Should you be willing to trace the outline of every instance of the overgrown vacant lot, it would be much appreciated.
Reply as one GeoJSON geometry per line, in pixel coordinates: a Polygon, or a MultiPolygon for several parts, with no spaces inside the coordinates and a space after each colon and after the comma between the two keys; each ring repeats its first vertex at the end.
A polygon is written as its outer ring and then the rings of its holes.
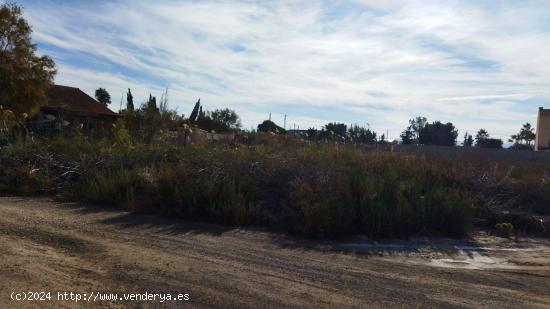
{"type": "Polygon", "coordinates": [[[426,157],[416,154],[399,154],[388,151],[368,150],[359,146],[327,144],[306,144],[290,139],[273,137],[273,140],[257,140],[249,145],[211,145],[185,148],[163,144],[118,145],[108,140],[91,142],[81,138],[46,140],[8,146],[0,149],[0,191],[13,194],[50,194],[65,200],[91,202],[139,212],[160,213],[181,218],[186,221],[202,221],[233,225],[250,225],[265,226],[303,236],[330,238],[356,234],[377,238],[419,235],[464,236],[473,223],[482,226],[493,227],[498,223],[512,222],[516,228],[537,232],[549,231],[547,217],[550,212],[550,166],[546,163],[486,160],[482,158],[459,159],[439,156],[426,157]]]}
{"type": "Polygon", "coordinates": [[[302,308],[443,307],[457,308],[490,307],[494,308],[511,307],[540,308],[550,306],[550,247],[547,239],[521,239],[516,242],[492,237],[476,238],[463,242],[446,240],[442,248],[436,245],[415,247],[412,241],[403,242],[409,250],[392,250],[369,253],[353,253],[354,249],[331,242],[307,241],[261,231],[223,228],[218,225],[190,224],[153,215],[138,215],[76,203],[66,204],[53,202],[49,199],[23,198],[0,198],[0,308],[38,307],[43,308],[135,307],[156,308],[162,304],[151,302],[119,302],[75,303],[70,301],[32,302],[14,302],[9,299],[10,291],[126,292],[145,293],[190,293],[190,303],[169,302],[161,305],[170,308],[302,308]],[[463,252],[456,248],[478,246],[476,251],[463,252]]]}

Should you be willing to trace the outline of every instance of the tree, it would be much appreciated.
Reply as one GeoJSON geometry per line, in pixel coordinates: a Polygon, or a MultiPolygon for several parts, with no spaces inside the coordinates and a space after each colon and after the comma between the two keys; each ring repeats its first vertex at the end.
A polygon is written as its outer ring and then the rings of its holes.
{"type": "Polygon", "coordinates": [[[474,141],[472,135],[471,135],[466,132],[464,136],[463,147],[472,147],[474,141]]]}
{"type": "Polygon", "coordinates": [[[419,133],[418,143],[422,144],[431,145],[452,146],[455,146],[458,132],[452,123],[448,123],[444,124],[438,121],[431,123],[426,123],[419,133]]]}
{"type": "Polygon", "coordinates": [[[480,145],[480,141],[483,142],[483,140],[490,138],[488,133],[485,129],[481,128],[477,133],[475,138],[476,144],[476,146],[480,145]]]}
{"type": "Polygon", "coordinates": [[[408,128],[402,132],[400,136],[401,138],[402,144],[412,144],[415,142],[413,133],[411,129],[408,128]]]}
{"type": "Polygon", "coordinates": [[[409,125],[401,134],[402,144],[418,144],[421,130],[426,126],[427,122],[427,118],[425,117],[417,116],[417,117],[409,120],[409,125]]]}
{"type": "Polygon", "coordinates": [[[95,97],[98,102],[103,104],[106,105],[110,104],[111,102],[111,97],[107,90],[103,88],[99,88],[95,90],[95,97]]]}
{"type": "Polygon", "coordinates": [[[14,113],[20,119],[24,113],[31,115],[39,111],[39,106],[47,101],[46,92],[52,84],[56,71],[54,62],[49,56],[36,56],[36,45],[32,43],[31,38],[32,29],[22,15],[21,7],[15,4],[8,3],[0,5],[0,104],[14,113]]]}
{"type": "Polygon", "coordinates": [[[532,128],[530,123],[525,123],[520,130],[521,131],[517,134],[512,135],[508,142],[510,142],[514,143],[512,147],[512,148],[521,149],[532,149],[532,145],[531,143],[535,140],[536,136],[537,135],[533,132],[535,128],[532,128]]]}
{"type": "Polygon", "coordinates": [[[487,138],[485,139],[481,139],[477,145],[476,146],[480,148],[492,148],[501,149],[503,144],[503,142],[501,139],[491,138],[487,138]]]}
{"type": "Polygon", "coordinates": [[[531,146],[531,143],[535,141],[536,137],[536,134],[532,131],[534,131],[534,128],[532,128],[530,123],[525,123],[527,124],[524,124],[520,132],[520,133],[527,144],[527,145],[531,146]]]}
{"type": "Polygon", "coordinates": [[[131,92],[130,88],[128,88],[127,97],[127,111],[134,111],[133,96],[131,92]]]}
{"type": "Polygon", "coordinates": [[[476,142],[476,147],[483,148],[495,148],[499,149],[502,148],[503,142],[501,139],[490,138],[490,136],[488,132],[484,129],[480,129],[477,133],[475,138],[476,142]]]}
{"type": "Polygon", "coordinates": [[[325,125],[324,129],[329,132],[333,132],[334,134],[342,137],[346,137],[347,135],[347,125],[343,123],[329,123],[325,125]]]}
{"type": "Polygon", "coordinates": [[[231,110],[226,108],[221,110],[219,109],[214,111],[210,113],[210,116],[214,122],[218,124],[223,127],[225,127],[228,129],[238,129],[241,127],[241,123],[240,118],[236,113],[234,110],[231,110]]]}
{"type": "Polygon", "coordinates": [[[194,107],[191,114],[190,115],[189,119],[191,123],[195,123],[196,122],[199,115],[200,103],[200,98],[199,98],[194,107]]]}
{"type": "Polygon", "coordinates": [[[286,132],[285,129],[275,124],[273,121],[269,120],[265,120],[260,124],[258,125],[257,130],[259,132],[267,132],[280,133],[284,133],[286,132]]]}
{"type": "Polygon", "coordinates": [[[316,139],[318,134],[317,135],[317,130],[313,128],[309,128],[308,130],[307,128],[306,134],[309,139],[316,139]]]}
{"type": "Polygon", "coordinates": [[[375,144],[377,141],[377,136],[376,132],[370,130],[370,129],[362,127],[356,125],[352,125],[349,129],[348,134],[349,138],[354,142],[362,143],[367,144],[375,144]]]}
{"type": "Polygon", "coordinates": [[[145,114],[151,114],[151,115],[160,113],[159,112],[159,109],[158,109],[156,101],[156,97],[155,97],[150,94],[148,101],[145,103],[142,109],[144,110],[145,114]]]}

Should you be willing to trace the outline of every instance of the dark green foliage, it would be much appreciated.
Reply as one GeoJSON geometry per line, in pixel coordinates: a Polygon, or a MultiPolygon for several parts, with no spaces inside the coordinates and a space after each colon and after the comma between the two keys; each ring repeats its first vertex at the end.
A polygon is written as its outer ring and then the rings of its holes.
{"type": "Polygon", "coordinates": [[[228,109],[218,109],[211,112],[209,111],[204,112],[200,108],[199,115],[195,123],[197,127],[206,131],[225,132],[234,131],[239,129],[241,125],[240,118],[235,111],[228,109]]]}
{"type": "Polygon", "coordinates": [[[348,126],[342,123],[327,123],[319,132],[312,127],[304,132],[300,132],[301,137],[317,141],[327,141],[346,142],[358,144],[372,145],[378,143],[377,138],[377,134],[369,128],[365,128],[358,125],[357,124],[348,126]]]}
{"type": "Polygon", "coordinates": [[[275,124],[273,121],[269,120],[265,120],[265,121],[258,125],[257,130],[259,132],[272,132],[277,134],[281,133],[285,133],[285,129],[275,124]]]}
{"type": "Polygon", "coordinates": [[[196,122],[199,115],[200,103],[200,98],[199,98],[194,107],[189,117],[189,121],[192,123],[194,123],[196,122]]]}
{"type": "Polygon", "coordinates": [[[496,139],[492,138],[491,139],[489,133],[485,130],[484,129],[480,129],[477,133],[475,138],[476,142],[476,147],[483,148],[492,148],[501,149],[504,142],[500,139],[496,139]]]}
{"type": "Polygon", "coordinates": [[[108,171],[98,174],[93,178],[84,181],[84,183],[76,193],[74,197],[79,196],[86,197],[86,200],[95,203],[118,205],[124,206],[136,201],[136,191],[139,189],[141,180],[135,171],[123,169],[118,169],[120,170],[108,171]]]}
{"type": "Polygon", "coordinates": [[[156,102],[156,97],[155,97],[150,94],[148,101],[146,102],[142,108],[142,110],[146,113],[144,114],[156,115],[154,114],[159,114],[160,112],[156,102]]]}
{"type": "Polygon", "coordinates": [[[0,106],[12,111],[18,120],[24,118],[24,114],[32,115],[38,112],[40,105],[47,101],[46,92],[52,84],[56,71],[54,62],[49,56],[36,56],[36,45],[32,43],[31,37],[32,29],[23,16],[21,7],[16,4],[9,2],[0,4],[0,106]]]}
{"type": "Polygon", "coordinates": [[[110,104],[111,102],[111,97],[107,90],[103,88],[99,88],[95,90],[95,97],[98,102],[103,104],[106,105],[110,104]]]}
{"type": "Polygon", "coordinates": [[[466,132],[464,136],[463,147],[472,147],[474,141],[472,135],[471,135],[466,132]]]}
{"type": "Polygon", "coordinates": [[[412,130],[408,129],[407,129],[400,134],[402,144],[413,144],[416,142],[413,136],[413,134],[412,130]]]}
{"type": "Polygon", "coordinates": [[[175,111],[168,110],[167,105],[167,92],[165,91],[162,96],[160,102],[160,106],[157,105],[156,97],[150,95],[147,101],[142,104],[140,108],[135,110],[132,108],[133,104],[133,97],[129,88],[128,95],[129,108],[120,111],[121,118],[117,125],[117,131],[122,127],[129,136],[131,141],[138,142],[144,142],[149,143],[155,138],[159,137],[164,132],[171,130],[176,130],[177,127],[181,127],[184,123],[183,116],[178,115],[175,111]]]}
{"type": "Polygon", "coordinates": [[[347,125],[342,123],[329,123],[324,126],[324,131],[333,133],[330,133],[345,138],[347,135],[347,125]]]}
{"type": "Polygon", "coordinates": [[[318,131],[313,128],[309,128],[308,130],[307,128],[306,134],[309,139],[315,140],[318,136],[318,131]]]}
{"type": "Polygon", "coordinates": [[[530,123],[525,123],[521,128],[519,133],[512,135],[508,142],[513,142],[512,148],[524,150],[533,150],[533,146],[532,144],[536,137],[534,130],[530,123]]]}
{"type": "Polygon", "coordinates": [[[294,206],[291,215],[295,232],[309,236],[324,237],[332,237],[345,234],[364,234],[370,237],[400,237],[428,231],[441,235],[463,235],[466,231],[475,208],[476,202],[471,193],[457,183],[453,185],[454,181],[433,170],[429,164],[422,160],[419,165],[413,166],[408,163],[403,164],[393,158],[381,153],[371,153],[364,161],[355,156],[340,158],[345,162],[336,171],[329,169],[328,175],[315,178],[305,176],[293,182],[290,203],[294,206]]]}
{"type": "Polygon", "coordinates": [[[482,148],[490,148],[501,149],[503,144],[503,141],[500,139],[490,138],[487,138],[479,140],[476,146],[482,148]]]}
{"type": "Polygon", "coordinates": [[[351,141],[358,142],[356,143],[371,144],[375,144],[377,141],[377,136],[376,132],[370,130],[356,125],[349,127],[348,135],[351,141]]]}
{"type": "Polygon", "coordinates": [[[199,99],[196,103],[191,114],[189,118],[189,122],[193,124],[197,127],[203,130],[211,132],[223,132],[234,131],[240,129],[241,125],[240,118],[234,110],[227,109],[218,109],[211,112],[209,111],[203,111],[203,109],[199,99]]]}
{"type": "Polygon", "coordinates": [[[422,129],[426,126],[427,122],[427,118],[419,116],[409,120],[409,126],[402,132],[400,136],[403,144],[419,144],[420,133],[422,129]]]}
{"type": "Polygon", "coordinates": [[[214,123],[218,124],[222,127],[230,129],[239,129],[241,126],[240,118],[239,117],[234,110],[232,110],[225,108],[227,109],[221,109],[215,110],[210,113],[210,116],[214,123]]]}
{"type": "Polygon", "coordinates": [[[481,128],[477,133],[475,138],[476,144],[477,147],[482,141],[482,140],[487,139],[490,137],[488,132],[485,129],[481,128]]]}
{"type": "Polygon", "coordinates": [[[130,89],[131,88],[128,88],[127,97],[127,105],[126,110],[129,112],[135,111],[134,110],[133,96],[130,89]]]}
{"type": "Polygon", "coordinates": [[[420,131],[418,140],[419,144],[431,145],[450,146],[455,146],[458,133],[453,124],[449,123],[444,124],[438,121],[431,123],[426,123],[424,127],[420,131]]]}

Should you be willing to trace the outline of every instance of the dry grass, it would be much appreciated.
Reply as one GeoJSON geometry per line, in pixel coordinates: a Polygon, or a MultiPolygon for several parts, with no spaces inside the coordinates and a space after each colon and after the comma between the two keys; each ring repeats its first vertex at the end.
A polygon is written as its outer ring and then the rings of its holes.
{"type": "Polygon", "coordinates": [[[4,168],[0,173],[0,191],[21,194],[53,193],[71,200],[79,200],[116,206],[136,211],[159,212],[178,216],[186,220],[199,220],[231,225],[264,225],[305,236],[318,237],[335,237],[352,234],[365,234],[372,237],[401,237],[419,234],[461,236],[467,232],[475,216],[486,218],[494,226],[494,210],[503,208],[548,213],[550,203],[549,166],[544,163],[472,160],[393,153],[385,151],[367,150],[359,147],[318,144],[306,145],[287,140],[233,147],[221,145],[204,148],[186,148],[163,144],[113,145],[110,141],[90,142],[83,139],[69,140],[59,139],[4,147],[0,152],[0,162],[4,168]]]}

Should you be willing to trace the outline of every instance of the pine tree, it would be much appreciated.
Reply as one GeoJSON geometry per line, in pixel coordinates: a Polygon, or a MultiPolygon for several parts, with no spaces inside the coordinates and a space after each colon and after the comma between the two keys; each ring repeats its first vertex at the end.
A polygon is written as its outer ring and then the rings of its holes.
{"type": "Polygon", "coordinates": [[[95,97],[98,102],[102,104],[107,105],[111,103],[111,97],[107,90],[103,88],[99,88],[95,90],[95,97]]]}
{"type": "Polygon", "coordinates": [[[464,136],[463,146],[465,147],[469,147],[473,146],[473,142],[474,142],[472,135],[468,134],[468,132],[466,132],[464,136]]]}

